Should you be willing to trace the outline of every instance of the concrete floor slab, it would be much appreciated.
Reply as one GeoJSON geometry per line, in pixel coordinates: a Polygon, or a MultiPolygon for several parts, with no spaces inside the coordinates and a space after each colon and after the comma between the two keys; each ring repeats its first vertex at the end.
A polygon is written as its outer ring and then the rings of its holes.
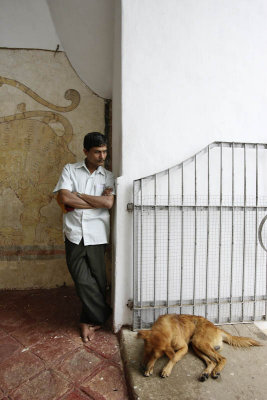
{"type": "Polygon", "coordinates": [[[264,347],[255,347],[247,349],[236,349],[224,343],[222,353],[227,359],[227,363],[219,379],[215,380],[210,378],[205,382],[199,382],[198,378],[201,372],[205,368],[203,362],[190,350],[182,360],[176,364],[170,377],[164,379],[159,377],[160,372],[167,361],[167,357],[163,357],[156,363],[153,376],[149,377],[144,377],[142,372],[141,363],[143,352],[143,339],[136,339],[137,333],[126,329],[122,329],[121,342],[122,352],[125,365],[128,382],[132,390],[132,398],[140,400],[172,400],[176,399],[183,400],[267,400],[267,336],[253,324],[240,324],[236,325],[225,325],[221,327],[233,335],[249,336],[261,342],[264,347]]]}

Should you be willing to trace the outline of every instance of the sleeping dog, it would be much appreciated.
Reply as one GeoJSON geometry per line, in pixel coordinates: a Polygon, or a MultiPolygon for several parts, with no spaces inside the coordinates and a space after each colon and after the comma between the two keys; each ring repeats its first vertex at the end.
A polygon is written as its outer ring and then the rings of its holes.
{"type": "Polygon", "coordinates": [[[138,337],[144,339],[144,363],[146,367],[144,375],[148,376],[152,375],[155,362],[164,354],[168,356],[169,360],[167,364],[163,369],[161,373],[161,377],[169,377],[174,366],[188,351],[188,345],[191,344],[194,351],[206,364],[206,368],[198,379],[203,382],[211,375],[214,379],[218,378],[226,363],[226,358],[218,353],[224,342],[236,347],[240,347],[261,346],[261,344],[252,338],[233,336],[215,325],[203,317],[190,315],[167,314],[159,317],[153,325],[151,330],[139,330],[138,337]]]}

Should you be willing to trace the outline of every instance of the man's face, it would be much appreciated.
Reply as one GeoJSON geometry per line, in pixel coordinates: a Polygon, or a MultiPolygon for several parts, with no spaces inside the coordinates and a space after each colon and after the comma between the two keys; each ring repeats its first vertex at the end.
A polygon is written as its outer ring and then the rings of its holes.
{"type": "Polygon", "coordinates": [[[100,166],[104,166],[104,163],[107,156],[107,147],[108,146],[104,145],[100,147],[92,147],[88,152],[85,148],[84,151],[84,152],[86,156],[86,163],[88,168],[91,169],[96,169],[100,166]]]}

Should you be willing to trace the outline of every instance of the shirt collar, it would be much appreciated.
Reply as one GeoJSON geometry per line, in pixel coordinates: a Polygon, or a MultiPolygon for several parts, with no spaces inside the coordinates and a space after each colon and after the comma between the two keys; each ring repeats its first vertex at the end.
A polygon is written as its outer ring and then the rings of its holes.
{"type": "MultiPolygon", "coordinates": [[[[75,168],[80,168],[84,167],[88,172],[87,166],[86,168],[85,160],[82,161],[77,163],[76,164],[75,168]]],[[[105,175],[104,168],[101,166],[99,166],[95,172],[97,173],[95,174],[99,174],[100,172],[100,174],[105,175]]]]}
{"type": "Polygon", "coordinates": [[[85,165],[85,161],[84,160],[80,162],[78,162],[76,163],[75,168],[79,168],[86,167],[85,165]]]}
{"type": "Polygon", "coordinates": [[[104,168],[101,166],[99,166],[96,171],[96,173],[98,173],[99,175],[99,173],[103,175],[105,175],[104,168]]]}

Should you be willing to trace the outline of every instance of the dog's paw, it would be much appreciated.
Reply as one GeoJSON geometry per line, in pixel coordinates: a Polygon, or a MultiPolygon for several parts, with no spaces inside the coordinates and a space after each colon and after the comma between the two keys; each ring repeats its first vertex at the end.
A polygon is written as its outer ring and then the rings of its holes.
{"type": "Polygon", "coordinates": [[[199,381],[203,382],[207,380],[209,378],[209,374],[207,373],[202,373],[199,378],[199,381]]]}
{"type": "Polygon", "coordinates": [[[153,374],[153,370],[147,370],[144,372],[144,376],[147,377],[151,376],[153,374]]]}
{"type": "Polygon", "coordinates": [[[171,374],[167,371],[169,370],[163,369],[161,372],[160,376],[163,378],[165,378],[169,376],[171,374]]]}
{"type": "Polygon", "coordinates": [[[220,376],[220,372],[215,372],[213,373],[212,374],[212,378],[214,379],[218,379],[220,376]]]}

